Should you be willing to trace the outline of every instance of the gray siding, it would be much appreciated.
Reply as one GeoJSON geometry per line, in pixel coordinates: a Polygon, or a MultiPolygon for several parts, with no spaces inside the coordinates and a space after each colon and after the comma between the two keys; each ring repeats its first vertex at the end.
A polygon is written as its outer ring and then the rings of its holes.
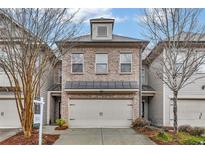
{"type": "Polygon", "coordinates": [[[149,80],[148,84],[153,88],[155,89],[156,93],[154,97],[150,97],[149,102],[149,108],[148,106],[149,114],[149,120],[155,125],[163,125],[163,84],[161,80],[156,77],[156,72],[155,68],[159,68],[160,67],[159,63],[158,58],[156,58],[149,67],[149,80]]]}
{"type": "Polygon", "coordinates": [[[53,74],[53,69],[52,67],[48,67],[48,68],[44,75],[41,79],[40,95],[40,96],[44,98],[45,103],[44,108],[44,120],[43,118],[44,123],[46,123],[47,111],[47,93],[49,88],[53,85],[54,81],[54,76],[53,78],[54,72],[53,74]]]}
{"type": "Polygon", "coordinates": [[[147,65],[142,65],[142,70],[143,68],[145,72],[145,76],[144,83],[142,82],[143,85],[148,85],[149,75],[149,69],[147,65]]]}

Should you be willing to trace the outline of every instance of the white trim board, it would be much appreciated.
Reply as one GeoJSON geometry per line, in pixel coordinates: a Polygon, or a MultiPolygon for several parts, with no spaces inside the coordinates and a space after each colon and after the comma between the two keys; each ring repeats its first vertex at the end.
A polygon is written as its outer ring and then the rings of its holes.
{"type": "MultiPolygon", "coordinates": [[[[203,95],[179,95],[178,98],[178,100],[205,100],[205,96],[203,95]]],[[[171,95],[169,95],[169,99],[173,99],[173,96],[171,95]]]]}

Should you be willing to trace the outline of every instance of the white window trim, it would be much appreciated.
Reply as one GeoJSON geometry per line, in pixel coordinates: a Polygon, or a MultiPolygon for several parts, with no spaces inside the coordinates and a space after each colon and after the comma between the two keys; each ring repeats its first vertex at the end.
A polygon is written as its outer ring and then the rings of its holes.
{"type": "Polygon", "coordinates": [[[132,61],[133,57],[133,53],[129,51],[125,52],[120,52],[119,57],[120,61],[119,62],[119,73],[122,74],[132,74],[133,72],[133,67],[132,69],[133,65],[133,59],[132,61]],[[131,71],[129,72],[121,72],[121,54],[131,54],[131,71]]]}
{"type": "MultiPolygon", "coordinates": [[[[84,74],[84,53],[71,53],[71,74],[84,74]],[[83,71],[81,72],[73,72],[72,67],[73,62],[72,61],[72,55],[75,54],[82,54],[83,56],[83,63],[82,61],[83,67],[83,71]]],[[[79,62],[79,64],[80,64],[80,63],[79,62]]]]}
{"type": "Polygon", "coordinates": [[[107,53],[102,53],[104,52],[100,53],[96,53],[95,56],[95,74],[102,75],[108,74],[108,69],[109,65],[108,61],[110,60],[108,60],[109,58],[107,53]],[[107,68],[106,72],[102,73],[97,73],[96,68],[97,64],[96,59],[96,55],[99,54],[106,54],[107,56],[107,68]]]}

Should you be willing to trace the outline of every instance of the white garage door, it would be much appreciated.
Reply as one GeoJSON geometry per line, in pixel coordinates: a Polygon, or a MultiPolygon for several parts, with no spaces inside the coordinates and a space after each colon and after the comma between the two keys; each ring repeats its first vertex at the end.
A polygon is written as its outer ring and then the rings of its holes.
{"type": "Polygon", "coordinates": [[[20,122],[18,116],[15,100],[11,99],[0,99],[0,128],[20,128],[20,122]]]}
{"type": "Polygon", "coordinates": [[[130,127],[130,126],[132,122],[132,100],[70,100],[70,107],[69,111],[70,127],[75,128],[114,128],[116,127],[121,128],[126,127],[130,127]]]}
{"type": "MultiPolygon", "coordinates": [[[[188,124],[194,126],[201,126],[205,127],[205,100],[178,100],[178,121],[179,125],[183,125],[188,124]]],[[[171,123],[173,123],[173,105],[171,105],[170,112],[171,123]]]]}

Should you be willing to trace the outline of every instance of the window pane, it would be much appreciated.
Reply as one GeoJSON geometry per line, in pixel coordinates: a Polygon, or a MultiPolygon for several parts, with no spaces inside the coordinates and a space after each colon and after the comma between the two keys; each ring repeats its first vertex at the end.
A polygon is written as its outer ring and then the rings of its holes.
{"type": "Polygon", "coordinates": [[[132,54],[120,54],[120,57],[121,63],[131,63],[132,59],[132,54]]]}
{"type": "Polygon", "coordinates": [[[108,55],[106,54],[96,54],[96,63],[107,63],[108,59],[108,55]]]}
{"type": "Polygon", "coordinates": [[[198,73],[205,73],[205,64],[202,64],[199,68],[198,73]]]}
{"type": "Polygon", "coordinates": [[[176,69],[177,73],[182,73],[183,71],[183,64],[181,63],[177,63],[176,65],[176,69]]]}
{"type": "Polygon", "coordinates": [[[107,73],[107,64],[96,64],[96,73],[107,73]]]}
{"type": "Polygon", "coordinates": [[[83,64],[72,64],[72,72],[83,72],[83,64]]]}
{"type": "Polygon", "coordinates": [[[177,61],[176,59],[177,63],[183,63],[183,62],[185,58],[185,53],[183,51],[181,54],[180,52],[177,56],[177,61]]]}
{"type": "Polygon", "coordinates": [[[98,36],[107,36],[107,27],[105,26],[98,26],[97,31],[98,36]]]}
{"type": "Polygon", "coordinates": [[[72,63],[83,63],[83,54],[72,54],[72,63]]]}
{"type": "Polygon", "coordinates": [[[7,54],[6,55],[5,51],[3,51],[0,47],[0,59],[2,59],[6,58],[7,54]]]}
{"type": "Polygon", "coordinates": [[[121,72],[131,72],[131,64],[121,64],[121,72]]]}
{"type": "Polygon", "coordinates": [[[141,74],[142,72],[141,76],[142,84],[145,84],[145,69],[142,69],[142,70],[141,74]]]}

